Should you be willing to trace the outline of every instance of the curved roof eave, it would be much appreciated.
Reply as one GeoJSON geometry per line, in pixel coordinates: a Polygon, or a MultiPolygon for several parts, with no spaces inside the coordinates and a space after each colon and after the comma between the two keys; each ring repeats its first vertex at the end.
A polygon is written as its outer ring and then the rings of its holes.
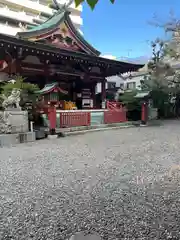
{"type": "Polygon", "coordinates": [[[96,56],[98,56],[102,53],[101,52],[95,49],[92,45],[87,42],[84,38],[78,31],[73,24],[69,16],[69,14],[66,14],[65,16],[65,20],[68,26],[74,34],[75,37],[77,41],[80,41],[85,47],[89,52],[90,49],[90,53],[96,56]]]}
{"type": "Polygon", "coordinates": [[[100,52],[90,45],[83,37],[78,31],[73,24],[69,16],[70,12],[63,10],[65,11],[60,10],[62,11],[59,11],[46,21],[43,23],[25,32],[18,32],[16,36],[16,37],[29,40],[28,39],[48,33],[54,30],[55,29],[63,22],[65,23],[72,33],[76,41],[80,43],[83,47],[85,51],[91,55],[99,56],[100,54],[100,52]]]}

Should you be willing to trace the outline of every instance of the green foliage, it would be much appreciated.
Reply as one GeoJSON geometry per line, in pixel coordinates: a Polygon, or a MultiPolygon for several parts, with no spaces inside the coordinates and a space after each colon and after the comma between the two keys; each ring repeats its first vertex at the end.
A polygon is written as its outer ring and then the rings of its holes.
{"type": "MultiPolygon", "coordinates": [[[[80,4],[85,2],[89,5],[92,10],[94,9],[99,0],[74,0],[75,2],[76,7],[80,5],[80,4]]],[[[108,0],[112,3],[113,3],[116,1],[114,0],[108,0]]]]}
{"type": "Polygon", "coordinates": [[[16,81],[14,83],[10,82],[6,83],[3,87],[2,85],[2,93],[7,96],[8,95],[10,94],[13,88],[21,89],[23,93],[24,92],[25,92],[29,94],[34,94],[35,92],[35,91],[39,90],[38,86],[37,85],[26,82],[23,81],[26,79],[20,76],[16,76],[14,80],[16,81]]]}
{"type": "MultiPolygon", "coordinates": [[[[174,96],[177,90],[177,82],[175,86],[174,84],[175,76],[180,77],[180,72],[179,75],[171,68],[170,64],[164,62],[164,58],[165,50],[167,47],[165,43],[159,39],[155,40],[157,41],[152,42],[151,47],[152,45],[152,57],[148,64],[148,73],[141,82],[141,91],[147,91],[151,92],[151,98],[153,103],[153,107],[157,108],[161,116],[165,117],[170,116],[170,111],[171,113],[174,106],[171,102],[171,97],[169,96],[174,96]]],[[[141,106],[141,100],[134,97],[137,93],[137,91],[133,91],[129,92],[126,91],[123,96],[120,97],[120,101],[124,103],[129,111],[140,110],[141,106]]]]}
{"type": "MultiPolygon", "coordinates": [[[[83,3],[87,3],[89,7],[93,10],[99,1],[100,0],[74,0],[75,4],[76,8],[77,7],[81,4],[83,3]]],[[[50,4],[52,1],[58,9],[62,8],[57,0],[50,0],[50,4]]],[[[69,0],[69,2],[64,6],[67,7],[74,1],[69,0]]],[[[113,4],[115,1],[116,0],[108,0],[113,4]]]]}
{"type": "Polygon", "coordinates": [[[135,90],[133,91],[125,91],[123,95],[121,97],[120,95],[119,101],[123,103],[126,107],[128,110],[129,111],[137,110],[141,109],[141,106],[140,101],[137,97],[136,99],[135,97],[137,93],[137,91],[135,90]]]}
{"type": "MultiPolygon", "coordinates": [[[[14,83],[10,82],[4,84],[1,88],[1,94],[2,94],[8,97],[11,93],[11,92],[14,88],[21,89],[21,99],[20,104],[23,109],[27,109],[29,104],[33,106],[36,102],[36,100],[37,96],[36,91],[40,89],[38,87],[37,85],[26,82],[23,81],[26,79],[21,76],[17,76],[14,78],[15,82],[14,83]]],[[[3,97],[0,97],[0,107],[2,102],[3,101],[3,97]]]]}
{"type": "Polygon", "coordinates": [[[175,85],[175,79],[177,79],[179,75],[177,74],[176,70],[173,69],[170,64],[165,61],[164,58],[166,55],[168,51],[168,45],[166,44],[162,41],[159,39],[152,43],[152,57],[149,63],[148,64],[148,75],[144,77],[144,78],[141,82],[141,89],[151,91],[151,96],[153,103],[153,107],[157,108],[159,113],[159,116],[164,117],[172,116],[173,108],[174,110],[174,105],[171,101],[171,96],[175,96],[175,94],[179,91],[179,87],[177,83],[175,85]]]}
{"type": "Polygon", "coordinates": [[[158,39],[156,41],[152,42],[152,57],[148,64],[148,76],[145,76],[141,83],[141,89],[144,90],[153,91],[155,90],[167,92],[167,93],[172,91],[173,82],[172,81],[175,75],[175,71],[171,67],[169,63],[165,62],[164,63],[164,58],[165,50],[167,50],[167,46],[162,40],[158,39]]]}

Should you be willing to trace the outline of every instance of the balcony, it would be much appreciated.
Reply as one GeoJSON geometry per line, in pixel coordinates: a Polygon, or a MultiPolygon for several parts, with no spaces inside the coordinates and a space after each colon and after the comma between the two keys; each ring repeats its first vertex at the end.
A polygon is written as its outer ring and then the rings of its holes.
{"type": "Polygon", "coordinates": [[[35,23],[33,21],[34,16],[33,18],[33,16],[29,16],[24,12],[20,12],[12,11],[9,9],[5,7],[6,8],[0,8],[0,14],[2,17],[10,19],[19,21],[20,22],[31,24],[35,23]]]}
{"type": "Polygon", "coordinates": [[[23,31],[19,28],[17,27],[12,27],[12,26],[0,23],[0,33],[8,35],[15,36],[17,32],[23,31]]]}
{"type": "MultiPolygon", "coordinates": [[[[15,5],[20,7],[18,8],[22,8],[30,9],[36,12],[42,12],[49,15],[50,17],[54,12],[54,10],[49,7],[48,6],[48,2],[47,0],[47,5],[41,4],[40,4],[38,0],[37,1],[23,0],[0,0],[1,3],[4,3],[10,5],[15,5]]],[[[73,12],[80,12],[82,11],[82,7],[81,5],[77,8],[76,8],[74,3],[70,5],[69,8],[72,12],[73,15],[73,12]]],[[[62,7],[66,1],[65,0],[62,0],[61,2],[60,0],[62,7]]]]}
{"type": "MultiPolygon", "coordinates": [[[[43,5],[36,1],[37,2],[35,2],[28,0],[0,0],[0,3],[3,3],[9,7],[13,8],[20,12],[22,12],[22,8],[23,9],[25,13],[26,11],[29,12],[34,13],[34,15],[38,15],[41,12],[43,16],[43,13],[48,17],[52,16],[54,14],[55,10],[52,9],[47,6],[43,5]]],[[[83,22],[81,16],[77,15],[77,12],[74,12],[74,16],[72,10],[71,19],[72,21],[77,28],[80,28],[83,22]]],[[[24,18],[25,19],[21,20],[24,22],[31,23],[32,21],[32,16],[27,16],[27,20],[25,21],[26,17],[24,14],[24,17],[22,15],[21,13],[21,18],[19,15],[19,22],[22,17],[24,18]]],[[[74,4],[71,5],[75,8],[74,4]]],[[[9,13],[4,13],[4,14],[8,14],[9,13]]],[[[11,16],[14,16],[12,13],[11,16]]],[[[79,8],[82,9],[82,8],[83,7],[79,8]]],[[[15,14],[16,16],[18,15],[16,14],[15,14]]],[[[16,19],[18,20],[17,18],[14,19],[16,19]]],[[[5,12],[5,10],[3,11],[5,12]]],[[[63,1],[64,3],[64,0],[63,1]]]]}

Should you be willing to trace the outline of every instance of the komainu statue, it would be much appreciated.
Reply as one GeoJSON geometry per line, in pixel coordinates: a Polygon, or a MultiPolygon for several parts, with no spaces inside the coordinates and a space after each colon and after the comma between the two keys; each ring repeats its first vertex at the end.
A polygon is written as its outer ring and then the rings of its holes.
{"type": "Polygon", "coordinates": [[[21,110],[21,108],[19,104],[20,100],[21,90],[16,88],[15,88],[11,91],[11,95],[7,97],[4,95],[2,95],[4,101],[2,102],[2,106],[6,111],[9,108],[15,108],[21,110]]]}

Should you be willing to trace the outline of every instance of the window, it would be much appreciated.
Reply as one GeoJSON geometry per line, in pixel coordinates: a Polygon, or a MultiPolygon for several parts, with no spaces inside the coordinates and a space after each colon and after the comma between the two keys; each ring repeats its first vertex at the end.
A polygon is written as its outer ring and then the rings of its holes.
{"type": "Polygon", "coordinates": [[[39,0],[39,4],[46,6],[47,6],[47,1],[45,0],[39,0]]]}
{"type": "Polygon", "coordinates": [[[36,17],[37,17],[37,14],[36,14],[32,12],[28,12],[27,10],[26,14],[27,16],[36,17]]]}
{"type": "Polygon", "coordinates": [[[123,91],[124,87],[124,83],[121,83],[120,85],[120,89],[122,89],[123,91]]]}
{"type": "Polygon", "coordinates": [[[116,82],[108,82],[107,85],[108,90],[109,89],[116,88],[116,82]]]}
{"type": "Polygon", "coordinates": [[[131,83],[127,83],[127,89],[135,89],[136,87],[136,83],[134,82],[129,82],[131,83]]]}

